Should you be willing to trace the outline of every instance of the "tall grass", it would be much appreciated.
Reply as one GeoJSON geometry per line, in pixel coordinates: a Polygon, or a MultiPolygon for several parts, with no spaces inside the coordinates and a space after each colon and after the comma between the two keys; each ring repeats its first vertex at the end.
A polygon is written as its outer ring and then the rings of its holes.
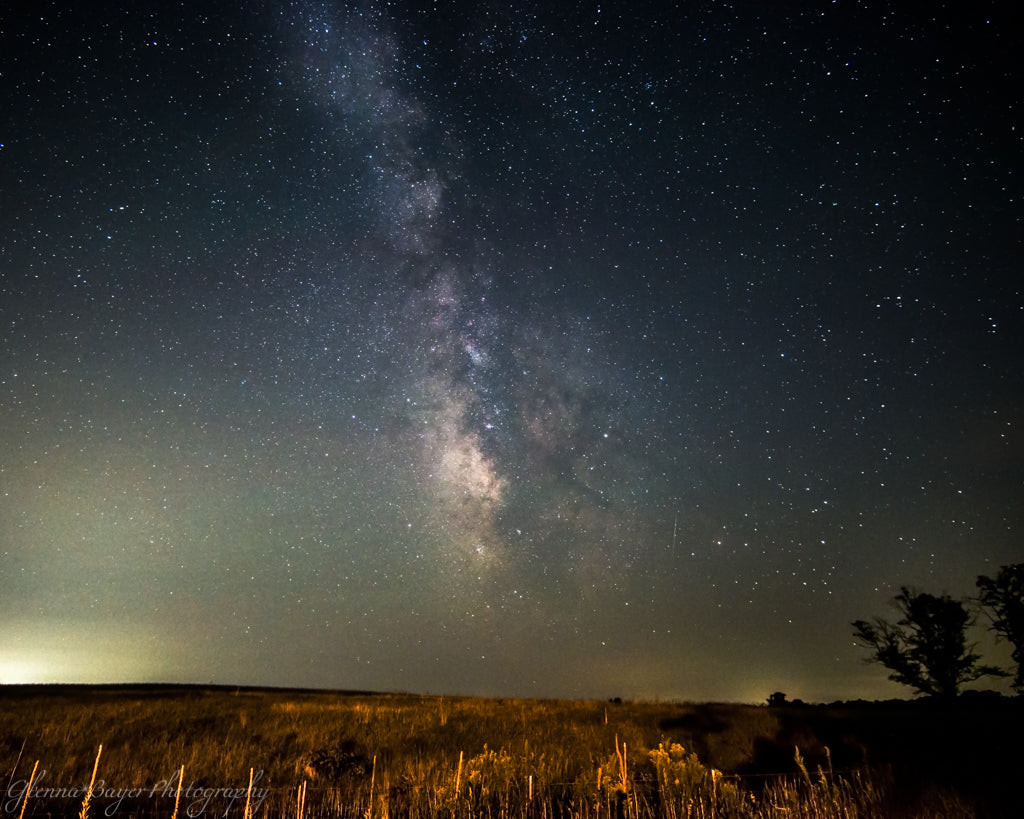
{"type": "Polygon", "coordinates": [[[79,815],[79,819],[89,819],[89,809],[93,794],[93,790],[96,783],[96,778],[99,766],[100,757],[102,752],[102,743],[98,748],[89,784],[84,797],[79,815]]]}
{"type": "Polygon", "coordinates": [[[335,695],[295,692],[156,691],[125,689],[115,691],[42,693],[0,710],[0,763],[12,772],[5,806],[21,788],[34,815],[73,816],[76,808],[60,790],[89,780],[90,750],[102,739],[103,769],[97,780],[98,752],[78,819],[112,815],[177,819],[178,815],[303,819],[476,819],[767,819],[771,817],[889,817],[898,803],[900,816],[917,819],[974,817],[972,806],[954,792],[933,790],[923,797],[907,798],[885,769],[859,765],[835,770],[830,753],[809,734],[802,752],[789,748],[786,765],[766,776],[749,773],[768,743],[788,734],[781,717],[764,707],[418,697],[409,695],[335,695]],[[18,771],[22,754],[39,760],[44,774],[28,789],[28,771],[18,771]]]}
{"type": "Polygon", "coordinates": [[[36,776],[38,771],[39,761],[37,760],[34,765],[24,794],[20,801],[21,801],[21,806],[19,815],[19,819],[23,819],[28,802],[36,776]]]}

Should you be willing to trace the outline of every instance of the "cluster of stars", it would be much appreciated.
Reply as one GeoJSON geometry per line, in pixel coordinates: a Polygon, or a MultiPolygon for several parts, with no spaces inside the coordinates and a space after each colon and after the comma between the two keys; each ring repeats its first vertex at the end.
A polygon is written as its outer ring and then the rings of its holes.
{"type": "Polygon", "coordinates": [[[97,19],[74,7],[45,8],[4,29],[6,107],[0,132],[0,350],[0,572],[6,577],[4,675],[36,679],[151,679],[510,694],[739,698],[758,685],[808,699],[890,694],[853,653],[830,663],[854,618],[872,615],[902,583],[961,593],[1019,549],[1022,378],[1013,341],[1021,336],[1019,134],[1013,119],[1018,75],[1005,20],[941,9],[919,21],[906,12],[825,4],[795,11],[687,5],[657,19],[604,7],[558,14],[493,6],[462,12],[394,4],[386,11],[307,1],[244,13],[218,4],[200,13],[143,3],[97,19]],[[96,645],[60,666],[69,644],[96,645]]]}

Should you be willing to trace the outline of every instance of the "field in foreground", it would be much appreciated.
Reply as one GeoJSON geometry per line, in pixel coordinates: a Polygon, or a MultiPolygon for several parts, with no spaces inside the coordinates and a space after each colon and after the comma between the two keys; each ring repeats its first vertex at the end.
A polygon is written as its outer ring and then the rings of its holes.
{"type": "Polygon", "coordinates": [[[808,706],[557,701],[160,686],[0,686],[0,768],[5,776],[2,812],[11,816],[80,816],[96,768],[87,816],[155,817],[196,817],[362,817],[572,817],[647,819],[687,817],[994,817],[1022,815],[1017,779],[1021,769],[1024,702],[979,696],[945,708],[918,702],[860,703],[808,706]]]}

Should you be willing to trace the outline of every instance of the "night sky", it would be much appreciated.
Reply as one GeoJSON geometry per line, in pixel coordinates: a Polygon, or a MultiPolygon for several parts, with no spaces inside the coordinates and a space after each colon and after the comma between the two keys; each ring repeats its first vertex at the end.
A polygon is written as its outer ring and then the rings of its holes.
{"type": "Polygon", "coordinates": [[[1010,3],[682,2],[676,4],[522,3],[145,2],[4,4],[0,23],[0,681],[189,681],[487,695],[762,701],[776,689],[810,701],[908,695],[854,645],[850,620],[885,615],[900,585],[968,596],[977,577],[1024,558],[1024,306],[1020,28],[1010,3]]]}

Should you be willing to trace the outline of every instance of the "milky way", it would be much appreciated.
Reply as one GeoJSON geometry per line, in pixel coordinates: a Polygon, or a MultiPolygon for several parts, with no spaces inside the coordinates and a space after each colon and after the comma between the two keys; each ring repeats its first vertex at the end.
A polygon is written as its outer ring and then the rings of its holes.
{"type": "Polygon", "coordinates": [[[710,3],[659,15],[589,6],[567,11],[520,7],[216,2],[200,10],[140,3],[101,19],[76,8],[4,11],[0,175],[0,476],[1,678],[5,680],[162,680],[516,695],[673,697],[760,700],[775,690],[819,700],[900,692],[852,646],[850,620],[882,613],[901,584],[970,595],[976,576],[1018,559],[1022,521],[1021,224],[1019,73],[1007,22],[996,7],[922,13],[822,4],[788,12],[710,3]]]}

